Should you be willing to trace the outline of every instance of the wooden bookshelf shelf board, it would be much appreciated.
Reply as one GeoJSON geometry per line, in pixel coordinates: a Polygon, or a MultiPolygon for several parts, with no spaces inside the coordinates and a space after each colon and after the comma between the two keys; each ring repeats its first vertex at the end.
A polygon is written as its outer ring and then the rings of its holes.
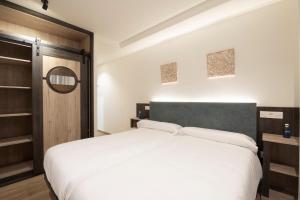
{"type": "Polygon", "coordinates": [[[32,171],[33,169],[33,162],[31,161],[26,161],[28,162],[24,162],[0,168],[0,179],[3,179],[12,176],[27,172],[32,171]]]}
{"type": "Polygon", "coordinates": [[[15,64],[27,64],[31,63],[31,60],[20,59],[16,58],[1,56],[0,57],[0,63],[15,64]]]}
{"type": "Polygon", "coordinates": [[[297,176],[299,175],[296,168],[289,166],[288,166],[274,163],[270,163],[270,171],[278,173],[287,175],[295,177],[299,177],[297,176]]]}
{"type": "Polygon", "coordinates": [[[14,137],[5,139],[1,139],[0,142],[0,147],[11,146],[11,145],[15,145],[19,144],[32,142],[32,136],[30,135],[25,135],[27,136],[14,137]]]}
{"type": "Polygon", "coordinates": [[[297,137],[285,138],[281,135],[277,135],[273,134],[263,133],[263,141],[265,141],[275,143],[291,145],[295,146],[299,146],[299,138],[297,137]]]}
{"type": "MultiPolygon", "coordinates": [[[[13,45],[25,47],[30,48],[32,48],[30,45],[22,44],[16,42],[8,41],[2,41],[1,39],[1,42],[3,42],[13,45]]],[[[0,33],[10,35],[12,34],[10,32],[6,32],[2,30],[1,29],[0,33]]],[[[27,36],[22,36],[25,37],[27,36]]]]}
{"type": "Polygon", "coordinates": [[[20,89],[27,90],[31,90],[31,87],[27,87],[17,86],[0,86],[0,89],[20,89]]]}
{"type": "MultiPolygon", "coordinates": [[[[267,197],[262,196],[262,199],[260,200],[295,200],[297,199],[293,196],[283,193],[273,190],[270,190],[270,194],[269,198],[267,197]]],[[[258,200],[258,198],[256,199],[258,200]]]]}
{"type": "Polygon", "coordinates": [[[9,117],[19,117],[26,116],[30,116],[33,114],[29,113],[14,113],[12,114],[0,114],[0,118],[9,117]]]}

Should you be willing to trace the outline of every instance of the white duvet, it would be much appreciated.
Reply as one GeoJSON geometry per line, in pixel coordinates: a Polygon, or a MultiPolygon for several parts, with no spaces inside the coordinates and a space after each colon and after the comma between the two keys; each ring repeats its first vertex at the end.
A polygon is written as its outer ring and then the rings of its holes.
{"type": "Polygon", "coordinates": [[[262,175],[260,163],[256,155],[248,148],[185,135],[173,135],[162,131],[140,128],[138,129],[109,136],[105,136],[72,142],[53,147],[45,154],[44,166],[47,177],[54,191],[60,200],[186,200],[254,200],[256,195],[257,187],[262,175]]]}

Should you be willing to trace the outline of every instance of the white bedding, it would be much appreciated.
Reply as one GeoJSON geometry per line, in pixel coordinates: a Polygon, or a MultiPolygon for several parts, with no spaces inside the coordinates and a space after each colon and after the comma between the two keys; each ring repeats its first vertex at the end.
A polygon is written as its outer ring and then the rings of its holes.
{"type": "Polygon", "coordinates": [[[188,136],[179,135],[175,136],[162,131],[142,128],[109,136],[88,139],[55,146],[46,153],[44,164],[46,175],[54,191],[61,200],[122,200],[197,200],[201,199],[210,200],[254,200],[258,184],[262,174],[260,163],[255,153],[246,148],[229,144],[188,136]]]}

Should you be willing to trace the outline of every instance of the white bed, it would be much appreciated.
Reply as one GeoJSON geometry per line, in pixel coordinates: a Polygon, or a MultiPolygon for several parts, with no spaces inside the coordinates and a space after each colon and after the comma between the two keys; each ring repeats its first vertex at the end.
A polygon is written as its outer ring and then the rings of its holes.
{"type": "Polygon", "coordinates": [[[190,200],[254,200],[256,195],[257,187],[262,175],[261,166],[256,154],[248,148],[222,142],[185,135],[174,135],[164,131],[144,128],[134,130],[112,135],[82,140],[56,146],[48,150],[45,156],[44,165],[46,176],[52,188],[60,200],[181,200],[185,199],[190,200]]]}

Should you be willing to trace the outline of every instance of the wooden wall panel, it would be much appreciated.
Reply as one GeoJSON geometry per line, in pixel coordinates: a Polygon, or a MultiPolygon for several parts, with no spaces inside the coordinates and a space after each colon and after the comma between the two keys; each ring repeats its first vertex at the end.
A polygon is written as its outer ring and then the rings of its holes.
{"type": "Polygon", "coordinates": [[[81,41],[81,49],[85,49],[86,52],[91,52],[89,51],[90,49],[90,37],[88,37],[84,39],[81,41]]]}
{"type": "Polygon", "coordinates": [[[25,161],[31,160],[33,159],[32,152],[33,151],[32,147],[32,143],[27,143],[25,144],[21,144],[12,146],[4,147],[1,149],[0,154],[0,167],[18,163],[25,161]]]}
{"type": "Polygon", "coordinates": [[[31,46],[20,45],[12,43],[13,42],[9,42],[1,41],[0,39],[0,54],[1,56],[10,57],[27,60],[31,60],[32,56],[32,51],[31,46]]]}
{"type": "Polygon", "coordinates": [[[12,137],[22,136],[27,135],[31,135],[32,133],[32,116],[25,116],[23,117],[18,117],[4,118],[0,118],[0,139],[12,137]]]}
{"type": "Polygon", "coordinates": [[[23,66],[10,64],[4,63],[0,63],[0,85],[3,86],[16,86],[31,87],[32,83],[32,69],[30,63],[25,63],[25,65],[23,66]]]}
{"type": "Polygon", "coordinates": [[[65,59],[53,57],[47,56],[43,56],[43,77],[46,77],[49,70],[50,70],[55,67],[60,66],[64,66],[69,68],[73,71],[74,71],[78,79],[80,80],[80,62],[79,62],[72,60],[65,59]]]}
{"type": "Polygon", "coordinates": [[[4,98],[0,98],[0,113],[2,114],[21,113],[31,113],[32,107],[32,100],[31,90],[27,90],[1,89],[0,92],[0,96],[4,98]]]}
{"type": "Polygon", "coordinates": [[[88,35],[86,34],[66,27],[46,20],[26,13],[17,10],[4,6],[0,6],[0,10],[1,14],[0,19],[15,24],[23,26],[43,32],[45,32],[62,37],[68,38],[68,39],[76,41],[80,41],[86,38],[88,35]]]}
{"type": "MultiPolygon", "coordinates": [[[[295,196],[299,195],[298,194],[298,179],[295,177],[291,177],[276,173],[270,172],[270,188],[281,192],[295,196]]],[[[284,200],[286,199],[281,199],[284,200]]]]}
{"type": "Polygon", "coordinates": [[[60,45],[69,47],[80,50],[82,47],[82,45],[80,41],[74,41],[58,36],[54,35],[44,32],[28,28],[24,26],[22,26],[15,24],[10,23],[6,21],[0,20],[0,31],[4,33],[15,35],[15,34],[22,35],[29,37],[31,37],[31,39],[33,39],[37,37],[41,38],[42,42],[47,44],[60,45]]]}
{"type": "Polygon", "coordinates": [[[136,117],[139,117],[139,112],[140,110],[143,119],[149,119],[150,115],[149,117],[149,110],[147,109],[146,108],[147,105],[150,109],[150,104],[148,103],[137,103],[136,106],[136,117]]]}
{"type": "MultiPolygon", "coordinates": [[[[278,134],[282,134],[284,126],[284,123],[289,123],[291,127],[293,135],[294,136],[299,137],[299,108],[293,107],[259,107],[257,108],[258,126],[258,137],[261,138],[263,132],[267,133],[278,134]],[[260,111],[270,111],[283,112],[283,119],[260,118],[260,111]]],[[[262,144],[260,139],[259,144],[260,148],[262,144]]]]}
{"type": "MultiPolygon", "coordinates": [[[[81,139],[80,101],[80,84],[78,84],[76,89],[72,92],[67,94],[61,94],[54,91],[49,87],[45,80],[43,82],[43,117],[44,123],[44,152],[52,146],[71,141],[81,139]]],[[[43,73],[47,74],[48,70],[58,65],[68,67],[71,69],[80,77],[80,63],[75,61],[67,60],[63,59],[44,56],[43,61],[43,73]]]]}

